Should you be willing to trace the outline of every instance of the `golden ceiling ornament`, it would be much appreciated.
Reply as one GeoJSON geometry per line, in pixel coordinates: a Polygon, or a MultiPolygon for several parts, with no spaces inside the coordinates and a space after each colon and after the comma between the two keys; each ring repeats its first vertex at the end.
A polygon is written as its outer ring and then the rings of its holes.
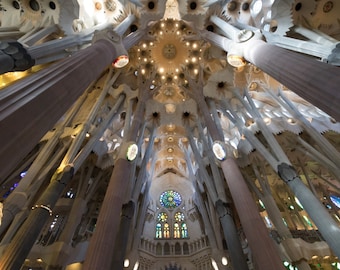
{"type": "Polygon", "coordinates": [[[165,44],[165,46],[163,48],[163,56],[168,59],[170,60],[175,58],[177,53],[177,51],[175,45],[174,45],[170,43],[169,44],[165,44]]]}
{"type": "Polygon", "coordinates": [[[163,75],[169,74],[174,75],[178,73],[181,68],[181,66],[185,64],[185,60],[189,57],[189,47],[180,39],[183,35],[182,31],[179,26],[181,24],[165,21],[161,22],[161,26],[157,33],[157,40],[154,45],[151,49],[151,54],[152,58],[157,64],[158,68],[158,72],[163,75]],[[166,26],[170,23],[171,28],[166,26]]]}
{"type": "Polygon", "coordinates": [[[172,132],[173,131],[176,129],[176,125],[170,123],[170,125],[169,123],[166,127],[167,130],[172,132]]]}

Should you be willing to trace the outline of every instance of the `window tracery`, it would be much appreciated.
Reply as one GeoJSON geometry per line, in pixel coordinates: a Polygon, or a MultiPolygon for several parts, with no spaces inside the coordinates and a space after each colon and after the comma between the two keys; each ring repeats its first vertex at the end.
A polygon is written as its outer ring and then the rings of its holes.
{"type": "Polygon", "coordinates": [[[179,211],[175,212],[169,219],[168,213],[161,211],[157,216],[156,224],[155,229],[155,235],[156,239],[167,239],[171,238],[178,239],[188,238],[188,230],[187,225],[185,221],[185,217],[183,213],[179,211]]]}

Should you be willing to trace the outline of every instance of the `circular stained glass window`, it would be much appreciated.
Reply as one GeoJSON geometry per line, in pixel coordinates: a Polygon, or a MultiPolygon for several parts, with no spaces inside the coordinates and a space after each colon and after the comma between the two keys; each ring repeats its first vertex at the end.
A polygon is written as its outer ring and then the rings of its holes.
{"type": "Polygon", "coordinates": [[[181,196],[178,192],[171,190],[170,190],[163,192],[160,196],[160,203],[163,207],[168,208],[173,208],[178,207],[181,203],[182,201],[181,196]]]}
{"type": "Polygon", "coordinates": [[[180,212],[176,212],[178,213],[175,213],[175,220],[179,222],[184,221],[184,214],[180,212]]]}
{"type": "Polygon", "coordinates": [[[161,222],[166,222],[168,218],[167,214],[163,212],[162,212],[158,214],[158,221],[161,222]]]}

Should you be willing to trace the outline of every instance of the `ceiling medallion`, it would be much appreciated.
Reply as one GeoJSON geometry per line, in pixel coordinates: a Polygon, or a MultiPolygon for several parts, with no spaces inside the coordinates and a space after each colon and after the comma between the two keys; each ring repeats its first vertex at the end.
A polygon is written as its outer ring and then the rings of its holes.
{"type": "Polygon", "coordinates": [[[167,103],[169,104],[165,104],[165,107],[166,113],[171,114],[175,113],[176,111],[176,105],[171,103],[167,103]]]}
{"type": "Polygon", "coordinates": [[[109,0],[105,1],[106,10],[107,9],[112,12],[113,12],[115,11],[117,7],[116,3],[112,0],[109,0]]]}
{"type": "Polygon", "coordinates": [[[157,40],[154,44],[154,46],[150,47],[151,58],[154,62],[158,64],[159,69],[158,71],[164,76],[164,80],[166,80],[168,75],[173,76],[178,73],[182,65],[185,64],[185,60],[189,57],[190,46],[186,45],[186,43],[182,41],[183,32],[181,28],[181,24],[179,22],[172,20],[166,20],[161,22],[155,26],[157,34],[157,40]]]}
{"type": "Polygon", "coordinates": [[[168,124],[166,127],[168,131],[174,131],[176,127],[174,124],[168,124]]]}
{"type": "Polygon", "coordinates": [[[176,57],[177,51],[175,45],[171,44],[165,44],[163,48],[163,56],[168,59],[174,59],[176,57]]]}

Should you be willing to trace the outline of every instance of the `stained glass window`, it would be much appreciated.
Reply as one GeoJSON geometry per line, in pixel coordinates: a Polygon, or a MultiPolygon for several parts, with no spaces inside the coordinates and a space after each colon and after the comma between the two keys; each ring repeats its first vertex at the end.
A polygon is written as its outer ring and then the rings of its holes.
{"type": "Polygon", "coordinates": [[[166,222],[168,218],[168,215],[166,213],[162,212],[158,214],[158,221],[161,222],[166,222]]]}
{"type": "Polygon", "coordinates": [[[177,192],[172,190],[168,190],[168,191],[163,192],[160,197],[160,203],[163,207],[168,208],[173,208],[178,207],[181,203],[182,202],[181,195],[177,192]]]}
{"type": "Polygon", "coordinates": [[[339,208],[340,208],[340,197],[338,197],[333,195],[331,196],[330,197],[331,200],[334,204],[335,205],[339,208]]]}
{"type": "Polygon", "coordinates": [[[180,212],[176,212],[175,215],[175,220],[179,222],[185,221],[184,220],[184,214],[180,212]]]}
{"type": "Polygon", "coordinates": [[[164,238],[170,238],[170,230],[169,225],[170,224],[166,223],[164,225],[164,238]]]}
{"type": "Polygon", "coordinates": [[[156,238],[162,238],[162,225],[159,223],[157,223],[156,228],[156,238]]]}
{"type": "Polygon", "coordinates": [[[176,221],[174,224],[174,238],[180,238],[181,236],[180,231],[180,227],[178,223],[176,221]]]}
{"type": "Polygon", "coordinates": [[[181,226],[181,237],[184,238],[188,238],[188,232],[186,223],[182,223],[181,226]]]}

